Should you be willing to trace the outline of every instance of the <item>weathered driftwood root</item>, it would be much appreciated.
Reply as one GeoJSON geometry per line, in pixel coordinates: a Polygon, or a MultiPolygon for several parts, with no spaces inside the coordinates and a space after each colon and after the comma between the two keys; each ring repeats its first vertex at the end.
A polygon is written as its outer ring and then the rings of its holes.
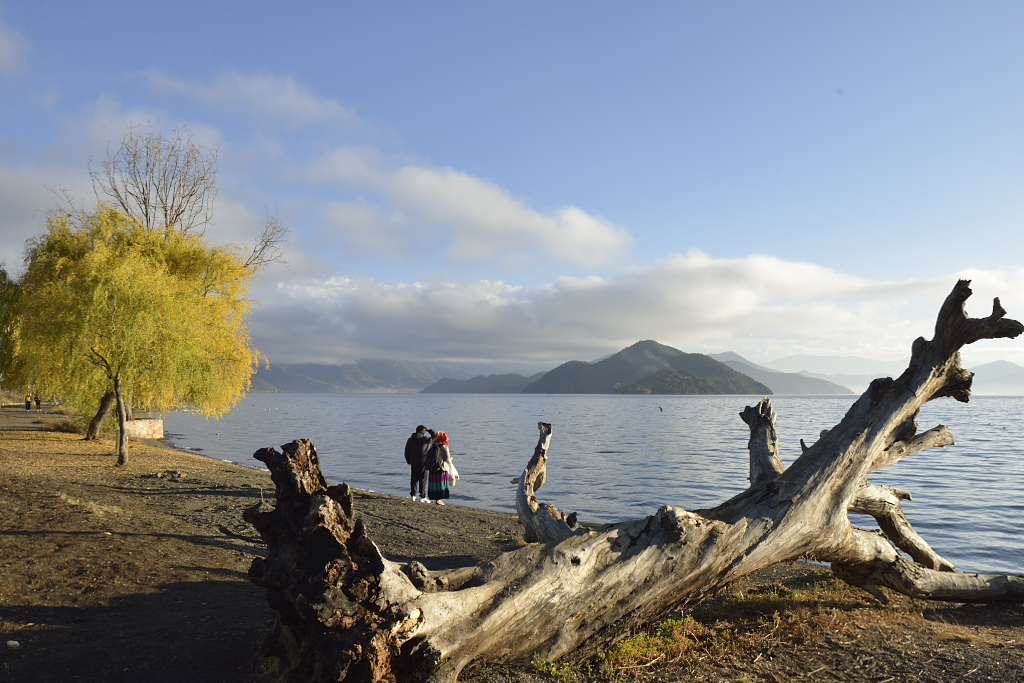
{"type": "Polygon", "coordinates": [[[960,601],[1024,600],[1020,578],[959,575],[914,532],[899,505],[909,494],[865,482],[867,475],[922,450],[953,443],[944,426],[917,435],[915,417],[925,403],[940,396],[969,399],[971,374],[960,367],[958,349],[981,338],[1017,337],[1024,326],[1005,318],[997,299],[990,317],[970,320],[962,310],[971,289],[961,280],[940,309],[934,339],[914,341],[909,367],[899,378],[875,380],[836,427],[826,431],[785,471],[779,461],[774,413],[766,402],[741,414],[750,427],[751,486],[716,508],[692,512],[665,506],[649,517],[592,530],[536,498],[546,478],[552,429],[542,422],[537,447],[517,485],[517,510],[533,542],[481,565],[434,573],[417,563],[400,564],[384,558],[355,514],[349,488],[326,486],[311,442],[299,441],[255,454],[270,467],[277,489],[277,506],[273,511],[251,510],[245,515],[269,544],[269,557],[253,562],[251,578],[265,588],[278,616],[261,656],[263,679],[297,681],[451,681],[475,659],[556,658],[583,644],[613,637],[616,623],[649,620],[697,600],[735,579],[782,561],[809,556],[832,562],[837,576],[879,594],[883,586],[916,596],[960,601]],[[850,524],[849,511],[875,515],[885,535],[858,530],[850,524]]]}
{"type": "MultiPolygon", "coordinates": [[[[951,572],[955,567],[935,552],[911,525],[902,508],[901,501],[910,501],[912,497],[909,491],[885,486],[876,486],[863,479],[848,507],[849,512],[873,517],[886,537],[924,567],[951,572]]],[[[778,478],[785,469],[778,456],[779,446],[776,428],[777,416],[769,398],[764,398],[754,407],[747,407],[741,414],[741,418],[748,424],[751,434],[748,446],[750,457],[750,480],[762,482],[778,478]]],[[[953,436],[945,426],[941,425],[921,435],[908,435],[909,441],[899,441],[890,446],[878,460],[887,465],[871,467],[873,471],[894,463],[913,453],[929,448],[942,447],[953,444],[953,436]]],[[[808,449],[801,438],[802,449],[805,453],[808,449]]]]}
{"type": "Polygon", "coordinates": [[[530,542],[559,542],[582,531],[578,525],[576,513],[564,514],[553,505],[542,503],[537,499],[536,492],[544,485],[547,475],[548,452],[552,437],[552,425],[542,422],[538,424],[539,437],[534,454],[520,477],[515,480],[518,485],[516,499],[516,506],[519,518],[525,527],[525,539],[530,542]]]}
{"type": "Polygon", "coordinates": [[[740,414],[741,419],[747,424],[750,430],[750,437],[748,442],[749,460],[749,480],[753,486],[778,477],[783,471],[785,466],[779,456],[779,442],[776,427],[777,418],[770,400],[765,398],[755,406],[747,406],[740,414]]]}

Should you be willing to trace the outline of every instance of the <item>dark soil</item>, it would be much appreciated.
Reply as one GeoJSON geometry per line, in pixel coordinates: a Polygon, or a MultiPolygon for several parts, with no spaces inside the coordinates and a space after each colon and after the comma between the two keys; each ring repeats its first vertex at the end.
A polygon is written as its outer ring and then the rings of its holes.
{"type": "MultiPolygon", "coordinates": [[[[264,593],[246,580],[248,565],[264,549],[254,531],[242,520],[242,510],[274,495],[266,473],[150,444],[133,444],[128,467],[115,469],[111,441],[85,442],[75,435],[48,431],[67,417],[5,407],[0,418],[0,681],[251,681],[255,651],[272,618],[264,593]],[[20,648],[6,648],[7,640],[17,640],[20,648]]],[[[912,601],[897,596],[889,607],[835,582],[825,568],[791,564],[743,581],[692,611],[685,635],[670,639],[637,631],[612,648],[582,652],[569,663],[480,664],[462,678],[477,683],[544,681],[852,680],[857,681],[1024,680],[1024,610],[1018,607],[973,607],[912,601]]],[[[487,558],[523,543],[514,517],[454,506],[441,507],[357,491],[355,502],[375,540],[392,560],[419,559],[432,568],[453,567],[487,558]]]]}

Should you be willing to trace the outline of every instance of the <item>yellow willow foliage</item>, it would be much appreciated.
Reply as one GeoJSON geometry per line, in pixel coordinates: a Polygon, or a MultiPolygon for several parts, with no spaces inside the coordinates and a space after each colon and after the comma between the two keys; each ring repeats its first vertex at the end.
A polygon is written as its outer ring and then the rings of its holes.
{"type": "Polygon", "coordinates": [[[258,360],[245,327],[251,273],[229,249],[209,247],[200,236],[182,236],[176,231],[148,231],[124,214],[109,208],[102,208],[74,227],[65,217],[50,219],[48,230],[29,247],[27,268],[18,295],[14,367],[20,384],[44,396],[61,397],[82,410],[94,408],[97,398],[112,388],[113,378],[119,374],[126,394],[137,408],[156,410],[196,408],[208,416],[223,416],[245,396],[258,360]]]}

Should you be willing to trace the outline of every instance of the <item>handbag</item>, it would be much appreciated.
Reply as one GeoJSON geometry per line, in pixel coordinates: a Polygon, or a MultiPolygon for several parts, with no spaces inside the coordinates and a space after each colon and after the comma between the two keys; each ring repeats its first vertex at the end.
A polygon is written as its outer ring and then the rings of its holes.
{"type": "Polygon", "coordinates": [[[449,467],[448,471],[452,481],[452,485],[454,485],[460,480],[460,475],[453,461],[451,461],[448,467],[449,467]]]}

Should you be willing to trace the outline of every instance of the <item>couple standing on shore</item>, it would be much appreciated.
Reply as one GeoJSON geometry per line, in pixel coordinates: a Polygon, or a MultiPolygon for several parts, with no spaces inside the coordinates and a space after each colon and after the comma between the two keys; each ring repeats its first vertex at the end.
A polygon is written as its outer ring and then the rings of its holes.
{"type": "Polygon", "coordinates": [[[427,503],[433,501],[440,505],[445,505],[445,499],[450,497],[451,487],[459,480],[459,473],[455,466],[450,449],[450,440],[446,432],[436,432],[419,425],[407,441],[405,448],[405,458],[411,469],[410,488],[410,495],[413,501],[420,500],[427,503]]]}

